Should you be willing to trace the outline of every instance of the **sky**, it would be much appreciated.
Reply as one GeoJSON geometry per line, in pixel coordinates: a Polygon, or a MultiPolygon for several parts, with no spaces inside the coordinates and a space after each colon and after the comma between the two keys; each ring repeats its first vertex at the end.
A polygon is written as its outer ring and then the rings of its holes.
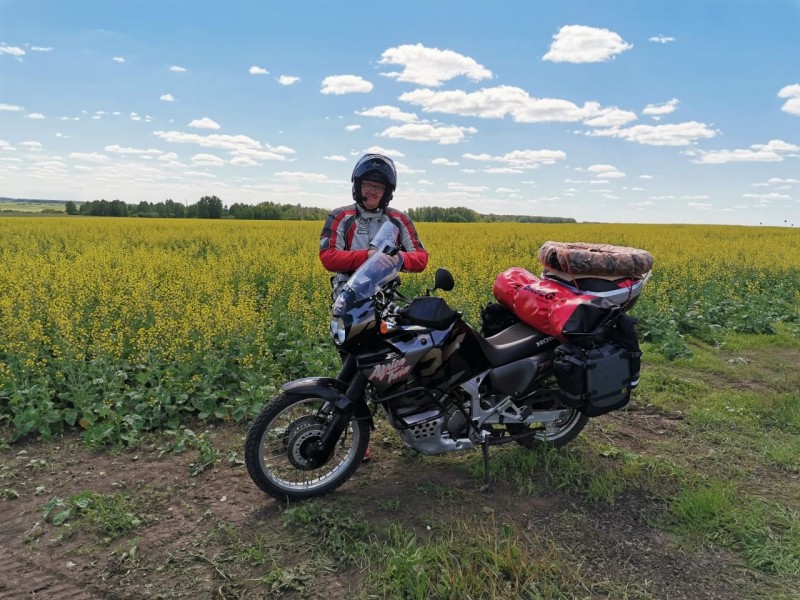
{"type": "Polygon", "coordinates": [[[800,0],[647,0],[613,1],[407,0],[403,2],[200,0],[0,0],[0,197],[71,200],[176,201],[192,204],[205,195],[217,195],[225,204],[271,202],[330,208],[352,203],[350,175],[359,155],[382,152],[396,161],[399,185],[391,205],[401,210],[427,206],[468,207],[482,213],[568,217],[582,221],[800,226],[800,0]]]}

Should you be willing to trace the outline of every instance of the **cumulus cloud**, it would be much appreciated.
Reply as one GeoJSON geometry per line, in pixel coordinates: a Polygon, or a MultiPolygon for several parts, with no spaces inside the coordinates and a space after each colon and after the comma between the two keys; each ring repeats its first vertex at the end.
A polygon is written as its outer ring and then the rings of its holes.
{"type": "Polygon", "coordinates": [[[446,158],[436,158],[430,162],[435,165],[450,166],[459,166],[459,163],[457,161],[453,161],[446,158]]]}
{"type": "Polygon", "coordinates": [[[692,121],[683,123],[651,126],[652,125],[639,125],[628,128],[614,128],[603,130],[592,130],[585,134],[589,136],[606,137],[616,137],[645,145],[668,146],[683,146],[690,145],[701,139],[709,139],[716,136],[717,132],[703,123],[692,121]]]}
{"type": "Polygon", "coordinates": [[[18,57],[24,56],[26,53],[22,48],[11,46],[4,44],[0,44],[0,55],[6,54],[7,55],[18,57]]]}
{"type": "MultiPolygon", "coordinates": [[[[159,155],[163,153],[160,150],[154,149],[141,149],[130,147],[125,147],[117,145],[109,145],[104,147],[104,151],[116,154],[135,155],[159,155]]],[[[177,159],[177,156],[173,157],[177,159]]]]}
{"type": "Polygon", "coordinates": [[[794,84],[792,85],[786,86],[779,91],[778,97],[783,98],[788,98],[781,108],[782,111],[795,115],[800,115],[800,84],[794,84]]]}
{"type": "Polygon", "coordinates": [[[402,65],[402,71],[383,73],[384,76],[400,81],[435,87],[442,85],[444,82],[460,76],[465,76],[474,81],[478,81],[493,77],[492,72],[471,58],[450,50],[444,50],[426,47],[421,44],[414,45],[403,45],[384,51],[379,62],[382,65],[402,65]]]}
{"type": "Polygon", "coordinates": [[[162,101],[170,102],[174,102],[175,98],[170,94],[169,93],[167,94],[161,95],[159,99],[162,101]]]}
{"type": "Polygon", "coordinates": [[[417,114],[404,112],[400,109],[396,107],[387,105],[382,105],[358,112],[357,110],[356,114],[363,116],[386,118],[397,121],[406,122],[413,122],[418,120],[417,114]]]}
{"type": "Polygon", "coordinates": [[[800,146],[788,143],[781,140],[772,140],[765,144],[756,144],[747,149],[724,150],[705,152],[701,152],[699,156],[694,162],[700,164],[723,164],[731,162],[781,162],[785,156],[796,156],[800,150],[800,146]]]}
{"type": "Polygon", "coordinates": [[[630,50],[633,46],[624,41],[620,35],[607,29],[597,28],[579,25],[568,25],[561,28],[558,33],[553,36],[553,41],[548,52],[543,56],[543,60],[556,62],[587,63],[602,62],[611,59],[625,51],[630,50]]]}
{"type": "MultiPolygon", "coordinates": [[[[420,89],[402,94],[399,100],[420,106],[424,112],[436,112],[484,118],[502,118],[508,115],[516,122],[525,123],[548,122],[576,122],[602,116],[612,109],[604,109],[596,102],[585,103],[582,107],[566,100],[550,98],[534,98],[521,88],[510,86],[499,86],[490,88],[483,88],[474,92],[467,92],[459,90],[447,91],[436,91],[428,89],[420,89]]],[[[626,113],[625,119],[636,118],[632,113],[626,113]]]]}
{"type": "Polygon", "coordinates": [[[367,93],[371,92],[374,86],[369,82],[359,76],[351,75],[336,75],[327,77],[322,81],[321,88],[321,93],[325,94],[342,95],[350,93],[367,93]]]}
{"type": "Polygon", "coordinates": [[[211,119],[207,117],[203,117],[202,119],[196,119],[191,121],[188,125],[190,127],[202,129],[208,129],[217,130],[221,127],[218,123],[211,119]]]}
{"type": "Polygon", "coordinates": [[[361,129],[361,125],[354,124],[345,126],[345,130],[349,132],[351,132],[356,131],[361,129]]]}
{"type": "Polygon", "coordinates": [[[248,72],[252,75],[268,75],[269,71],[261,67],[255,65],[250,67],[248,72]]]}
{"type": "Polygon", "coordinates": [[[541,164],[555,164],[556,161],[566,159],[566,153],[559,150],[526,150],[518,150],[512,151],[503,155],[495,156],[486,153],[480,154],[465,153],[462,158],[483,162],[495,162],[504,164],[514,169],[518,169],[529,170],[538,168],[541,164]]]}
{"type": "Polygon", "coordinates": [[[649,38],[648,41],[655,43],[665,44],[670,43],[675,41],[675,38],[673,37],[661,35],[657,35],[649,38]]]}
{"type": "Polygon", "coordinates": [[[115,62],[119,63],[123,63],[125,62],[125,58],[123,57],[114,57],[111,59],[115,62]]]}
{"type": "Polygon", "coordinates": [[[642,110],[643,114],[656,117],[674,112],[679,104],[679,100],[674,98],[663,104],[649,104],[642,110]]]}
{"type": "Polygon", "coordinates": [[[330,155],[328,156],[324,156],[323,159],[326,160],[339,162],[343,162],[349,160],[345,157],[340,155],[330,155]]]}
{"type": "Polygon", "coordinates": [[[592,173],[597,177],[603,179],[608,179],[625,177],[625,173],[621,172],[615,167],[611,165],[601,164],[596,164],[587,168],[588,172],[592,173]]]}
{"type": "Polygon", "coordinates": [[[39,120],[45,119],[45,116],[41,113],[30,113],[26,115],[26,118],[32,119],[39,120]]]}
{"type": "Polygon", "coordinates": [[[4,103],[0,103],[0,111],[4,111],[19,112],[24,110],[21,106],[5,104],[4,103]]]}
{"type": "Polygon", "coordinates": [[[638,119],[637,115],[633,112],[620,109],[616,107],[598,109],[596,116],[583,120],[583,123],[592,127],[620,127],[638,119]]]}
{"type": "Polygon", "coordinates": [[[289,86],[300,81],[300,77],[294,76],[281,75],[277,78],[280,85],[289,86]]]}
{"type": "Polygon", "coordinates": [[[294,153],[293,149],[283,146],[274,147],[269,145],[263,145],[258,141],[243,135],[231,135],[211,134],[206,136],[175,131],[157,131],[153,134],[169,143],[182,143],[198,145],[202,147],[219,149],[229,152],[234,158],[245,157],[255,160],[286,160],[286,156],[294,153]]]}
{"type": "Polygon", "coordinates": [[[172,72],[174,72],[181,73],[186,72],[186,68],[177,65],[173,65],[168,69],[172,72]]]}
{"type": "Polygon", "coordinates": [[[96,153],[89,153],[73,152],[69,154],[69,158],[86,162],[95,163],[99,164],[106,163],[110,160],[108,156],[102,154],[96,153]]]}
{"type": "Polygon", "coordinates": [[[328,181],[328,177],[322,174],[303,172],[296,172],[285,171],[281,172],[276,172],[274,177],[281,179],[294,181],[311,182],[324,182],[328,181]]]}
{"type": "Polygon", "coordinates": [[[464,127],[440,125],[435,125],[427,123],[408,123],[403,125],[390,127],[379,134],[383,137],[405,139],[415,141],[434,141],[442,145],[460,143],[467,134],[477,133],[477,129],[469,127],[464,127]]]}
{"type": "Polygon", "coordinates": [[[225,166],[225,161],[217,156],[205,153],[201,153],[195,155],[190,158],[191,162],[197,165],[206,166],[225,166]]]}

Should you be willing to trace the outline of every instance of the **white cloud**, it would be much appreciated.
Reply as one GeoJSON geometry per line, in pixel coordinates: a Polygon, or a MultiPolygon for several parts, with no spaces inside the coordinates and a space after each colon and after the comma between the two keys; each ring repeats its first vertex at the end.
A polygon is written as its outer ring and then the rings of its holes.
{"type": "Polygon", "coordinates": [[[616,107],[610,107],[603,109],[599,109],[596,115],[583,121],[587,126],[596,127],[618,127],[638,119],[634,112],[623,110],[616,107]]]}
{"type": "Polygon", "coordinates": [[[123,63],[125,62],[125,58],[123,57],[114,57],[111,59],[115,62],[119,63],[123,63]]]}
{"type": "Polygon", "coordinates": [[[201,135],[174,131],[157,131],[153,134],[169,143],[181,143],[194,144],[203,147],[220,149],[228,152],[235,157],[247,157],[254,160],[260,159],[267,160],[286,160],[286,155],[295,153],[293,149],[282,146],[275,147],[263,144],[245,135],[227,135],[213,134],[205,136],[201,135]]]}
{"type": "Polygon", "coordinates": [[[207,117],[203,117],[202,119],[195,119],[191,121],[188,125],[190,127],[202,129],[208,129],[217,130],[221,128],[221,126],[213,120],[207,117]]]}
{"type": "Polygon", "coordinates": [[[26,53],[24,50],[18,47],[10,46],[3,44],[0,47],[0,55],[6,54],[11,56],[20,57],[25,55],[26,53]]]}
{"type": "Polygon", "coordinates": [[[340,155],[331,155],[323,157],[324,160],[328,160],[332,161],[343,162],[349,160],[345,157],[340,155]]]}
{"type": "Polygon", "coordinates": [[[498,156],[493,156],[485,153],[479,155],[468,153],[461,155],[466,159],[484,162],[496,162],[503,163],[514,169],[523,169],[528,170],[537,168],[543,164],[555,164],[556,161],[566,159],[566,153],[559,150],[517,150],[498,156]]]}
{"type": "Polygon", "coordinates": [[[645,145],[668,146],[681,146],[690,145],[700,139],[709,139],[716,136],[717,132],[703,123],[693,121],[682,123],[651,126],[647,125],[639,125],[625,129],[615,128],[604,130],[595,130],[587,132],[587,136],[608,137],[616,137],[645,145]]]}
{"type": "Polygon", "coordinates": [[[280,179],[297,181],[308,182],[328,182],[328,177],[322,174],[303,172],[291,172],[285,171],[283,172],[276,172],[274,176],[280,179]]]}
{"type": "Polygon", "coordinates": [[[53,47],[46,47],[34,46],[30,48],[31,51],[42,52],[51,52],[53,49],[53,47]]]}
{"type": "Polygon", "coordinates": [[[381,154],[395,159],[405,157],[405,154],[395,149],[389,149],[378,146],[373,146],[365,149],[363,152],[365,154],[381,154]]]}
{"type": "Polygon", "coordinates": [[[186,68],[177,65],[173,65],[168,69],[172,72],[181,73],[186,72],[186,68]]]}
{"type": "Polygon", "coordinates": [[[300,81],[300,77],[294,76],[281,75],[277,78],[280,85],[289,86],[300,81]]]}
{"type": "Polygon", "coordinates": [[[649,38],[648,41],[655,43],[665,44],[670,43],[675,41],[675,38],[669,36],[660,35],[654,36],[649,38]]]}
{"type": "Polygon", "coordinates": [[[790,200],[791,196],[780,194],[773,192],[774,193],[760,194],[754,194],[750,193],[746,194],[742,194],[742,198],[754,199],[758,200],[762,202],[768,202],[774,200],[790,200]]]}
{"type": "Polygon", "coordinates": [[[661,105],[653,104],[649,104],[642,110],[643,114],[651,116],[659,116],[671,113],[675,111],[679,103],[678,99],[674,98],[661,105]]]}
{"type": "Polygon", "coordinates": [[[723,164],[731,162],[778,162],[784,160],[784,155],[792,156],[800,151],[800,147],[780,140],[772,140],[766,144],[756,144],[747,149],[723,150],[700,153],[700,157],[692,162],[700,164],[723,164]]]}
{"type": "Polygon", "coordinates": [[[170,94],[169,93],[167,94],[161,95],[159,99],[162,101],[170,102],[174,102],[175,98],[170,94]]]}
{"type": "Polygon", "coordinates": [[[596,164],[587,168],[587,171],[593,173],[595,176],[606,179],[625,177],[625,173],[621,172],[615,167],[611,165],[601,164],[596,164]]]}
{"type": "Polygon", "coordinates": [[[30,113],[26,115],[26,118],[32,119],[39,120],[45,119],[45,116],[41,113],[30,113]]]}
{"type": "Polygon", "coordinates": [[[602,62],[613,58],[617,55],[634,47],[624,41],[618,34],[609,30],[579,25],[568,25],[561,28],[557,34],[553,36],[553,41],[548,52],[543,56],[543,60],[558,62],[585,63],[602,62]]]}
{"type": "Polygon", "coordinates": [[[347,125],[345,128],[346,131],[351,132],[361,129],[361,125],[353,124],[351,125],[347,125]]]}
{"type": "Polygon", "coordinates": [[[778,97],[783,98],[788,98],[788,99],[781,108],[782,111],[795,115],[800,115],[800,84],[795,84],[786,86],[779,91],[778,97]]]}
{"type": "Polygon", "coordinates": [[[404,82],[409,82],[426,86],[438,87],[444,82],[459,76],[465,76],[474,81],[478,81],[493,77],[492,72],[472,59],[451,50],[441,50],[437,48],[428,48],[419,43],[415,45],[403,45],[384,51],[379,62],[382,65],[401,65],[404,69],[400,72],[389,72],[382,75],[404,82]]]}
{"type": "Polygon", "coordinates": [[[73,152],[69,154],[69,158],[86,162],[102,164],[107,162],[110,160],[108,156],[102,154],[96,153],[89,153],[73,152]]]}
{"type": "Polygon", "coordinates": [[[383,137],[396,138],[418,141],[434,141],[440,144],[452,144],[461,142],[464,138],[466,134],[477,133],[476,129],[469,127],[447,126],[434,125],[426,123],[408,123],[403,125],[390,127],[378,134],[383,137]]]}
{"type": "Polygon", "coordinates": [[[217,156],[205,153],[201,153],[195,155],[190,158],[191,162],[197,165],[206,166],[225,166],[225,161],[217,156]]]}
{"type": "Polygon", "coordinates": [[[321,93],[326,94],[341,95],[349,93],[367,93],[371,92],[374,86],[369,82],[359,76],[350,75],[327,76],[322,82],[321,87],[321,93]]]}
{"type": "Polygon", "coordinates": [[[15,148],[8,142],[4,140],[0,140],[0,150],[15,150],[15,148]]]}
{"type": "Polygon", "coordinates": [[[21,106],[5,104],[4,103],[0,103],[0,111],[4,111],[19,112],[24,110],[21,106]]]}
{"type": "Polygon", "coordinates": [[[452,161],[446,158],[436,158],[430,162],[435,165],[450,166],[459,166],[459,163],[456,161],[452,161]]]}
{"type": "MultiPolygon", "coordinates": [[[[603,109],[597,102],[587,102],[581,107],[568,101],[555,98],[531,98],[526,91],[517,87],[502,85],[491,88],[483,88],[475,92],[466,92],[459,90],[437,92],[429,89],[414,90],[400,95],[401,101],[420,106],[424,112],[437,112],[490,119],[501,119],[507,115],[519,123],[575,122],[607,115],[608,109],[603,109]]],[[[629,116],[636,117],[631,112],[629,116]]]]}
{"type": "Polygon", "coordinates": [[[268,75],[269,71],[261,67],[255,65],[250,67],[248,72],[252,75],[268,75]]]}
{"type": "Polygon", "coordinates": [[[116,154],[148,155],[159,155],[163,153],[160,150],[154,149],[141,149],[130,147],[124,147],[117,145],[109,145],[104,148],[105,152],[110,152],[116,154]]]}
{"type": "Polygon", "coordinates": [[[43,147],[41,143],[36,141],[25,141],[21,143],[20,144],[20,145],[30,150],[32,150],[37,151],[42,149],[43,147]]]}
{"type": "Polygon", "coordinates": [[[360,112],[356,111],[356,115],[381,118],[386,118],[397,121],[404,122],[413,122],[418,120],[417,114],[404,112],[400,109],[396,107],[387,105],[381,105],[360,112]]]}

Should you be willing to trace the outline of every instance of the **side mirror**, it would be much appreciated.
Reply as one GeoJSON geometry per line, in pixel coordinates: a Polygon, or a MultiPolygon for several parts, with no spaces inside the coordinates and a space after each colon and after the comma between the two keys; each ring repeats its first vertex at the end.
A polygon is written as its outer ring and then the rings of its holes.
{"type": "Polygon", "coordinates": [[[434,289],[440,289],[444,291],[451,291],[454,287],[454,280],[452,275],[447,269],[439,267],[435,272],[434,289]]]}

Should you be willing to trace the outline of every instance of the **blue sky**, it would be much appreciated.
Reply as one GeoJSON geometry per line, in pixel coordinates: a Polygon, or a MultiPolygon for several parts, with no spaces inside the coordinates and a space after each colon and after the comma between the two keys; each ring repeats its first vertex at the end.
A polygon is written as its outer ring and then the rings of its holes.
{"type": "Polygon", "coordinates": [[[268,201],[330,208],[350,202],[350,174],[357,157],[369,150],[394,157],[400,180],[393,204],[402,210],[423,206],[467,206],[482,212],[572,217],[580,221],[800,225],[800,0],[587,1],[583,2],[409,0],[404,3],[226,1],[0,0],[0,196],[53,199],[196,202],[203,195],[217,195],[226,204],[268,201]]]}

